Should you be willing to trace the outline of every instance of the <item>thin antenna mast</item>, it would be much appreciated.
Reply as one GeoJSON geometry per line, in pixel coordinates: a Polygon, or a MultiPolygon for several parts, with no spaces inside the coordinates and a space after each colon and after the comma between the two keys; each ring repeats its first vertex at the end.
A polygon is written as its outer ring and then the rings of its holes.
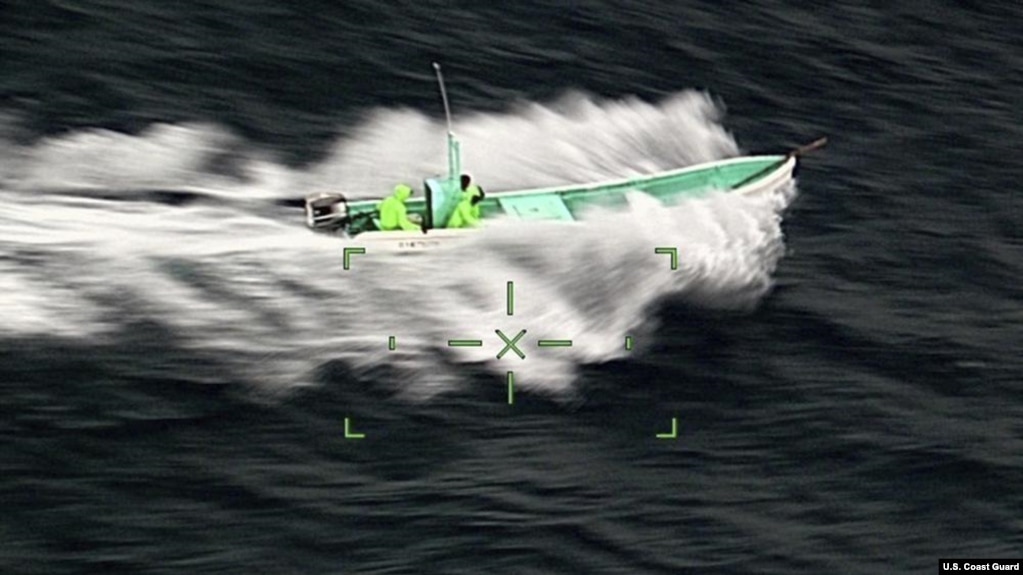
{"type": "Polygon", "coordinates": [[[455,138],[452,129],[452,123],[450,109],[440,65],[434,61],[433,66],[435,70],[441,94],[445,112],[447,125],[448,159],[448,175],[449,179],[454,180],[459,177],[461,171],[460,152],[460,144],[455,138]]]}
{"type": "Polygon", "coordinates": [[[442,97],[447,123],[447,130],[448,134],[452,134],[452,126],[450,110],[444,82],[441,67],[438,63],[434,62],[433,66],[435,70],[442,97]]]}

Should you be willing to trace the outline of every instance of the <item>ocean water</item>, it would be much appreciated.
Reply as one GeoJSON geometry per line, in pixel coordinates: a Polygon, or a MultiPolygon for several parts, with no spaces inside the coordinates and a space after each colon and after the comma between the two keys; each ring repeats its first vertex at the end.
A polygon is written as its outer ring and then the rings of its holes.
{"type": "Polygon", "coordinates": [[[529,2],[490,7],[443,1],[412,3],[134,2],[61,0],[0,5],[0,550],[2,573],[916,573],[935,570],[940,557],[1020,557],[1023,546],[1023,360],[1021,199],[1023,132],[1023,8],[1012,2],[839,3],[588,2],[571,6],[529,2]],[[829,146],[804,158],[795,186],[761,200],[716,195],[668,208],[637,195],[625,213],[593,213],[579,226],[495,223],[462,249],[413,257],[357,256],[345,272],[340,241],[305,230],[299,199],[319,190],[371,198],[445,170],[444,121],[432,61],[443,63],[465,167],[489,192],[642,174],[745,153],[782,152],[827,134],[829,146]],[[523,328],[522,358],[495,353],[523,328]],[[447,339],[484,339],[484,348],[449,348],[447,339]],[[678,247],[676,271],[653,246],[678,247]],[[540,348],[539,339],[572,339],[572,348],[540,348]],[[514,316],[507,315],[507,282],[515,282],[514,316]]]}

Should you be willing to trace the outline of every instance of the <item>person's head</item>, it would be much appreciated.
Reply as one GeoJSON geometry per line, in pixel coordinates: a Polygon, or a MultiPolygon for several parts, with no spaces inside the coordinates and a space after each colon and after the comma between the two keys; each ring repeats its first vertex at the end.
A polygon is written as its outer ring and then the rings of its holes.
{"type": "Polygon", "coordinates": [[[394,192],[394,196],[398,199],[403,202],[409,198],[413,193],[412,188],[404,184],[400,184],[395,187],[394,192]]]}
{"type": "Polygon", "coordinates": [[[471,184],[471,177],[467,174],[462,174],[460,178],[460,186],[463,191],[471,184]]]}

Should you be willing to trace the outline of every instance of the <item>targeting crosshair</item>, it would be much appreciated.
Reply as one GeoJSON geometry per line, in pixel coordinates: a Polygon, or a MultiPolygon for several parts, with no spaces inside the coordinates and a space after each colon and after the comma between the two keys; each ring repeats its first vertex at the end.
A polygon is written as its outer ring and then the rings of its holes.
{"type": "MultiPolygon", "coordinates": [[[[522,360],[526,359],[526,354],[519,346],[519,342],[527,333],[527,329],[521,329],[512,337],[506,334],[500,329],[494,329],[495,333],[504,345],[496,355],[496,359],[501,360],[510,352],[517,356],[522,360]]],[[[514,315],[515,290],[513,281],[507,281],[506,286],[506,313],[509,317],[514,315]]],[[[483,340],[471,339],[450,339],[447,343],[449,347],[482,347],[484,344],[483,340]]],[[[565,339],[561,340],[537,340],[537,347],[571,347],[572,340],[565,339]]],[[[514,404],[514,370],[507,371],[508,403],[514,404]]]]}
{"type": "MultiPolygon", "coordinates": [[[[499,329],[494,329],[495,333],[504,345],[496,355],[496,359],[501,360],[510,351],[524,361],[526,355],[518,346],[519,342],[527,333],[527,329],[522,329],[511,338],[499,329]]],[[[474,339],[448,339],[447,343],[448,347],[484,347],[484,340],[474,339]]],[[[537,341],[537,347],[571,347],[573,343],[571,339],[542,339],[537,341]]],[[[509,280],[506,284],[506,307],[508,316],[514,316],[514,282],[509,280]]],[[[515,375],[513,370],[508,370],[506,374],[507,390],[507,403],[511,406],[514,402],[514,393],[515,375]]],[[[677,251],[673,248],[656,248],[655,253],[671,256],[671,270],[677,270],[677,251]]],[[[672,418],[672,431],[668,433],[657,433],[657,439],[674,439],[678,438],[677,418],[672,418]]],[[[625,351],[632,351],[634,347],[634,338],[630,335],[625,335],[625,351]]],[[[397,348],[396,336],[388,336],[388,349],[394,352],[397,348]]],[[[346,418],[346,437],[358,438],[365,437],[360,434],[349,435],[348,421],[346,418]]]]}

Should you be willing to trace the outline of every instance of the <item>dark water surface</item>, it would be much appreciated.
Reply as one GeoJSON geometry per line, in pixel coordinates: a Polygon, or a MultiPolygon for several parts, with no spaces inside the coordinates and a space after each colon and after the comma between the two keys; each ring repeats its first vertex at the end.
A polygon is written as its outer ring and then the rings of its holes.
{"type": "Polygon", "coordinates": [[[0,5],[0,379],[0,572],[32,573],[933,573],[939,557],[1023,556],[1022,231],[1023,9],[1015,2],[816,3],[586,2],[573,4],[426,2],[15,1],[0,5]],[[797,197],[779,222],[771,208],[718,198],[582,229],[572,238],[542,229],[526,237],[499,230],[462,256],[394,262],[363,258],[357,275],[341,273],[337,242],[308,233],[290,202],[308,192],[340,187],[371,195],[443,168],[443,128],[430,62],[443,61],[468,167],[494,190],[643,172],[751,151],[779,150],[827,134],[832,144],[803,163],[797,197]],[[505,280],[519,282],[519,319],[537,337],[575,337],[572,350],[528,350],[514,405],[506,404],[505,365],[457,355],[437,342],[503,324],[505,280]],[[669,280],[642,237],[679,245],[684,268],[669,280]],[[637,334],[637,351],[620,350],[625,333],[637,334]],[[679,438],[659,440],[674,416],[679,438]],[[400,334],[396,353],[383,348],[388,334],[400,334]],[[365,439],[345,439],[345,418],[365,439]]]}

